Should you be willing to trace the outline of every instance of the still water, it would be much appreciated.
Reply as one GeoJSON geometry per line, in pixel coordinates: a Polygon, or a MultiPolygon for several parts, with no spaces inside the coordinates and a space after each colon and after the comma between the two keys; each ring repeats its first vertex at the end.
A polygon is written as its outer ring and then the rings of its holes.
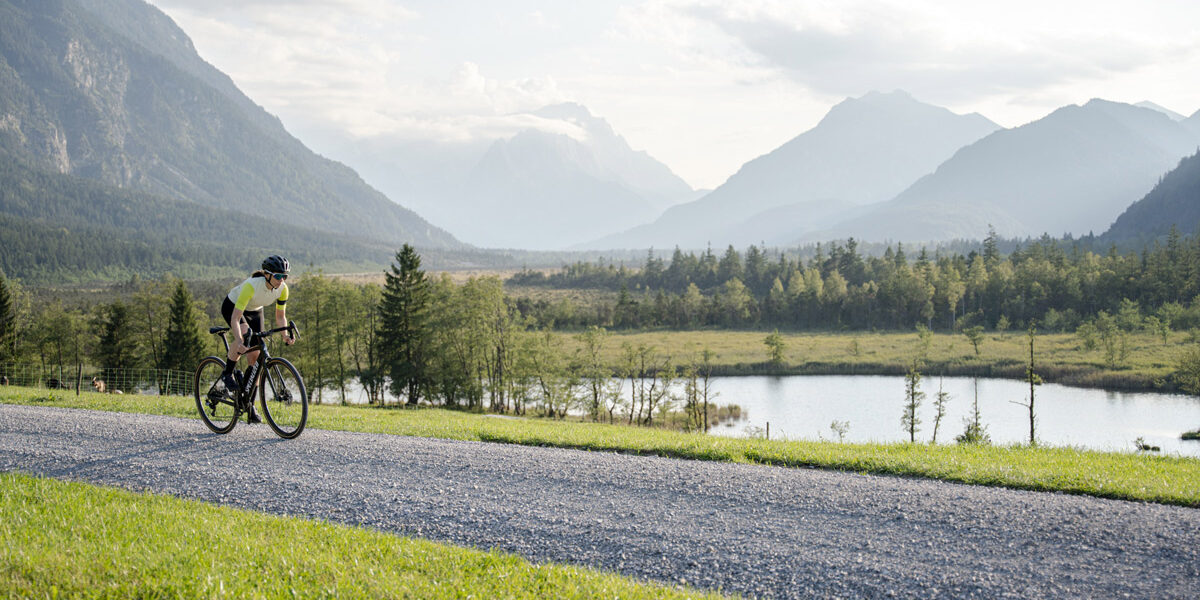
{"type": "MultiPolygon", "coordinates": [[[[753,428],[765,428],[769,421],[771,438],[812,439],[839,439],[830,426],[834,420],[849,423],[845,442],[908,441],[908,432],[900,425],[905,403],[905,381],[903,376],[798,376],[780,377],[754,376],[720,378],[714,381],[719,404],[737,403],[747,412],[746,419],[716,428],[714,434],[744,437],[753,428]]],[[[1200,428],[1200,399],[1191,396],[1148,393],[1127,393],[1044,384],[1036,388],[1036,434],[1040,443],[1100,450],[1134,451],[1133,441],[1141,436],[1147,444],[1161,446],[1163,453],[1200,457],[1200,442],[1180,440],[1180,433],[1200,428]]],[[[917,439],[928,442],[933,434],[935,410],[933,405],[939,386],[950,395],[938,434],[939,443],[950,442],[963,431],[977,392],[981,420],[995,444],[1026,443],[1029,435],[1028,409],[1013,402],[1025,402],[1029,394],[1028,383],[1011,380],[959,377],[931,378],[920,381],[926,396],[918,412],[921,421],[917,439]]]]}
{"type": "MultiPolygon", "coordinates": [[[[771,438],[838,440],[838,435],[829,427],[833,421],[848,423],[845,442],[892,442],[909,440],[900,422],[905,402],[905,384],[903,376],[762,376],[726,377],[713,379],[716,404],[738,404],[743,408],[745,419],[715,427],[713,434],[743,437],[770,424],[771,438]]],[[[1040,443],[1058,446],[1074,446],[1097,450],[1134,451],[1133,441],[1140,437],[1149,445],[1159,446],[1163,453],[1200,457],[1200,441],[1181,441],[1180,434],[1200,427],[1200,398],[1182,395],[1117,392],[1046,384],[1036,387],[1037,437],[1040,443]]],[[[918,440],[928,442],[933,436],[935,410],[933,403],[940,385],[950,396],[938,433],[938,443],[950,443],[963,431],[977,393],[981,420],[994,444],[1027,443],[1029,433],[1028,410],[1013,402],[1024,402],[1028,396],[1028,383],[1014,380],[958,377],[926,377],[920,383],[926,396],[918,412],[920,420],[918,440]]],[[[349,402],[365,403],[366,399],[360,387],[347,389],[349,402]]],[[[323,394],[325,403],[340,402],[339,392],[326,389],[323,394]]]]}

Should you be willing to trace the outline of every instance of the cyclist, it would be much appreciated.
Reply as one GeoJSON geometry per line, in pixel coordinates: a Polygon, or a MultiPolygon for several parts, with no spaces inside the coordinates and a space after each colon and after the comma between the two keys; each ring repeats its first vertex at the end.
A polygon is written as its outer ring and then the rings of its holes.
{"type": "MultiPolygon", "coordinates": [[[[246,376],[242,377],[244,383],[258,357],[259,351],[247,352],[249,348],[245,344],[245,336],[249,331],[262,332],[263,307],[269,304],[274,303],[277,327],[287,327],[285,305],[288,299],[288,288],[285,282],[290,269],[287,259],[273,254],[264,260],[259,271],[254,272],[251,276],[230,290],[222,305],[222,315],[230,326],[233,339],[230,346],[222,382],[232,397],[236,398],[240,390],[234,372],[239,358],[245,353],[247,360],[246,376]]],[[[249,402],[248,423],[261,423],[260,419],[254,409],[253,402],[249,402]]],[[[295,343],[290,331],[283,334],[287,346],[295,343]]]]}

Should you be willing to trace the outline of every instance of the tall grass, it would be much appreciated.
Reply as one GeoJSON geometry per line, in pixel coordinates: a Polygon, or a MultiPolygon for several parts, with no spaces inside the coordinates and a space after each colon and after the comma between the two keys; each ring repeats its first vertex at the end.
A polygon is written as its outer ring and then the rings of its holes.
{"type": "MultiPolygon", "coordinates": [[[[665,331],[615,332],[606,342],[604,359],[612,366],[619,363],[622,344],[653,346],[672,357],[676,364],[688,364],[706,348],[715,352],[715,375],[779,374],[865,374],[902,375],[921,350],[917,332],[784,333],[784,361],[773,366],[764,342],[767,332],[751,331],[705,330],[700,331],[665,331]]],[[[1045,381],[1070,385],[1135,390],[1173,390],[1171,374],[1176,368],[1179,350],[1189,337],[1184,333],[1171,333],[1166,343],[1154,333],[1130,334],[1127,358],[1114,368],[1108,367],[1102,350],[1085,350],[1074,334],[1052,333],[1037,335],[1037,366],[1045,381]]],[[[978,357],[964,334],[934,333],[921,371],[926,374],[1023,378],[1029,352],[1024,332],[990,332],[985,334],[978,357]]],[[[568,354],[580,345],[573,334],[560,332],[558,343],[568,354]]]]}
{"type": "MultiPolygon", "coordinates": [[[[438,409],[382,409],[365,407],[313,406],[308,426],[313,428],[618,452],[679,458],[777,465],[787,467],[816,467],[870,473],[933,478],[948,481],[1200,507],[1200,459],[1088,451],[1067,448],[1010,446],[933,446],[922,444],[848,444],[827,442],[739,439],[626,426],[533,419],[498,419],[482,415],[438,409]]],[[[176,397],[140,397],[91,394],[55,394],[9,386],[0,390],[0,402],[196,417],[193,400],[176,397]]]]}

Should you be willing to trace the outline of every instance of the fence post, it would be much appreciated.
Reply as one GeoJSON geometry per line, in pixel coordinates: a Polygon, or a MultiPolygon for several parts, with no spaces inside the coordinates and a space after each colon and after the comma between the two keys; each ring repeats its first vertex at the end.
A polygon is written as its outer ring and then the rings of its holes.
{"type": "Polygon", "coordinates": [[[80,392],[82,377],[82,370],[81,363],[77,363],[77,371],[76,384],[75,389],[77,397],[80,396],[80,392]]]}

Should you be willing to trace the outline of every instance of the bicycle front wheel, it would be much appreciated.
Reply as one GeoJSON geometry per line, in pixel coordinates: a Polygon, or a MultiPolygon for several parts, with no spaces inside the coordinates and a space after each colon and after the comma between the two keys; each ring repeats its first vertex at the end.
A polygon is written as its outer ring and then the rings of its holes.
{"type": "Polygon", "coordinates": [[[239,412],[235,402],[221,382],[221,376],[224,370],[225,362],[218,357],[210,356],[201,360],[195,372],[193,389],[196,406],[204,423],[215,433],[224,434],[232,430],[236,424],[239,412]]]}
{"type": "Polygon", "coordinates": [[[295,367],[284,358],[272,358],[266,362],[262,381],[259,387],[261,403],[266,421],[277,435],[288,440],[300,435],[306,423],[308,411],[307,393],[303,380],[295,367]]]}

